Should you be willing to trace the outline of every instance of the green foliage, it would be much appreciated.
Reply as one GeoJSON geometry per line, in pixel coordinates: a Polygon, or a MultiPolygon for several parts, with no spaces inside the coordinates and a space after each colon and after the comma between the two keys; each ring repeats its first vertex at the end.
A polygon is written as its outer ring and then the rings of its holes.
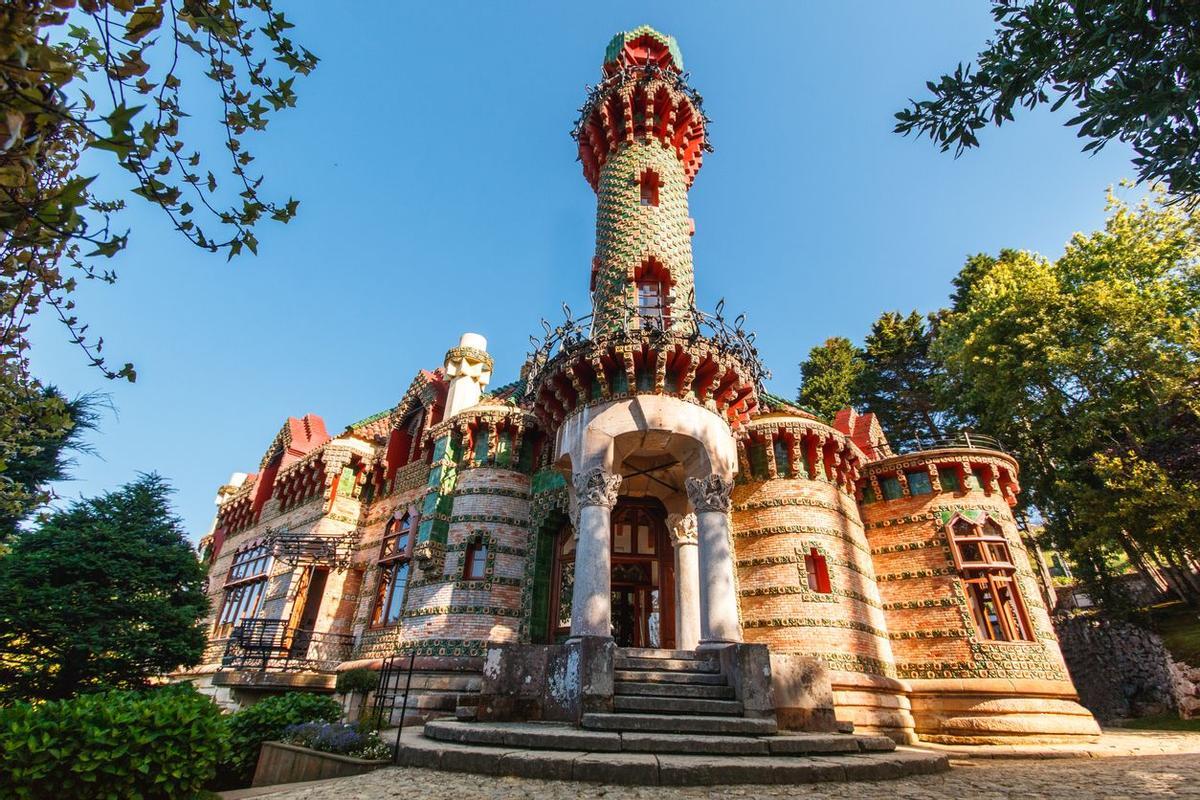
{"type": "Polygon", "coordinates": [[[221,770],[225,777],[248,785],[257,763],[262,742],[280,739],[288,726],[311,722],[331,722],[340,719],[341,709],[337,702],[327,695],[299,692],[292,692],[266,698],[234,714],[229,720],[231,753],[228,760],[221,770]]]}
{"type": "Polygon", "coordinates": [[[15,533],[18,524],[51,498],[50,483],[65,478],[70,464],[68,456],[69,451],[87,450],[82,438],[86,431],[95,427],[97,398],[88,394],[69,401],[55,387],[44,387],[29,377],[18,363],[0,363],[0,544],[15,533]]]}
{"type": "Polygon", "coordinates": [[[1200,3],[1135,0],[992,0],[992,12],[998,31],[977,58],[977,66],[959,64],[955,71],[927,84],[933,99],[914,101],[897,115],[896,133],[926,135],[941,145],[943,152],[955,147],[956,155],[979,144],[975,134],[990,123],[998,126],[1013,120],[1014,109],[1052,103],[1052,111],[1072,102],[1079,112],[1065,123],[1078,128],[1078,136],[1088,140],[1083,151],[1096,151],[1114,139],[1129,144],[1137,154],[1133,161],[1141,181],[1164,182],[1172,193],[1195,204],[1200,192],[1200,127],[1197,123],[1197,109],[1200,105],[1200,61],[1197,57],[1200,3]]]}
{"type": "Polygon", "coordinates": [[[862,352],[844,337],[832,337],[819,346],[811,348],[807,360],[800,364],[802,384],[798,393],[798,402],[813,409],[825,419],[832,420],[838,411],[851,405],[853,401],[852,389],[863,369],[862,352]]]}
{"type": "Polygon", "coordinates": [[[197,247],[231,256],[257,249],[256,226],[265,217],[285,223],[295,216],[297,201],[270,202],[259,195],[262,177],[253,174],[245,135],[264,130],[272,114],[295,105],[294,78],[310,73],[318,59],[288,38],[289,23],[270,0],[216,0],[181,3],[152,0],[23,0],[6,4],[0,20],[0,233],[0,358],[20,359],[29,347],[28,320],[48,305],[92,364],[111,377],[136,379],[131,363],[114,370],[106,366],[102,338],[92,339],[70,299],[80,277],[114,283],[115,271],[98,266],[124,249],[129,236],[116,225],[125,200],[101,199],[90,192],[94,178],[78,173],[84,149],[110,154],[116,167],[132,176],[133,194],[161,208],[177,231],[197,247]],[[188,143],[195,108],[211,103],[194,90],[207,83],[221,110],[217,120],[224,133],[220,154],[203,154],[188,143]]]}
{"type": "Polygon", "coordinates": [[[187,685],[142,692],[116,691],[30,705],[22,703],[0,708],[0,783],[5,797],[86,800],[105,798],[178,798],[186,800],[197,797],[214,775],[227,750],[225,723],[216,705],[187,685]]]}
{"type": "Polygon", "coordinates": [[[1110,197],[1110,216],[1103,231],[1074,237],[1056,262],[1025,252],[1003,252],[984,274],[972,276],[956,310],[942,316],[932,354],[943,367],[958,412],[975,417],[981,429],[1001,438],[1020,457],[1025,501],[1034,504],[1047,519],[1047,531],[1057,546],[1069,551],[1092,596],[1120,603],[1112,579],[1113,554],[1124,554],[1139,571],[1164,575],[1181,595],[1200,602],[1200,594],[1185,576],[1200,554],[1200,238],[1200,216],[1147,199],[1134,209],[1110,197]]]}
{"type": "Polygon", "coordinates": [[[862,356],[863,368],[853,387],[854,404],[875,412],[892,445],[898,449],[910,448],[942,438],[957,422],[938,398],[941,378],[939,366],[930,355],[930,346],[933,340],[933,327],[915,311],[906,316],[893,312],[883,313],[873,326],[865,341],[862,356]]]}
{"type": "Polygon", "coordinates": [[[11,551],[0,560],[0,696],[12,699],[58,699],[97,689],[142,686],[151,678],[173,669],[198,663],[206,641],[200,621],[208,612],[208,600],[202,589],[203,571],[169,506],[170,487],[158,476],[146,475],[120,489],[55,512],[14,539],[11,551]]]}
{"type": "Polygon", "coordinates": [[[364,667],[349,670],[339,673],[336,680],[336,691],[342,694],[356,692],[365,694],[374,690],[378,687],[379,676],[376,671],[364,667]]]}

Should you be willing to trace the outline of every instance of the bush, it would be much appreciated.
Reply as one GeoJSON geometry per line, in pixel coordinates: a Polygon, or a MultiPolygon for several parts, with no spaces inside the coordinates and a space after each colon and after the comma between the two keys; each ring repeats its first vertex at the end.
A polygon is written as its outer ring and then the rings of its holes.
{"type": "Polygon", "coordinates": [[[224,722],[216,705],[186,684],[145,691],[113,691],[32,705],[21,703],[0,709],[0,786],[6,787],[4,797],[88,800],[95,798],[138,798],[152,800],[197,797],[228,752],[224,722]]]}
{"type": "Polygon", "coordinates": [[[340,723],[326,723],[312,722],[289,726],[284,732],[282,741],[315,750],[369,760],[386,759],[391,755],[391,748],[379,738],[378,734],[371,730],[365,730],[359,725],[340,723]]]}
{"type": "Polygon", "coordinates": [[[223,777],[241,784],[248,784],[252,778],[263,741],[279,740],[288,726],[308,722],[332,722],[341,718],[341,708],[330,696],[310,693],[294,692],[266,698],[232,715],[229,720],[231,754],[228,761],[222,768],[223,777]]]}
{"type": "Polygon", "coordinates": [[[365,694],[374,690],[378,687],[379,676],[377,672],[367,668],[355,668],[338,674],[336,684],[336,692],[343,694],[354,692],[365,694]]]}

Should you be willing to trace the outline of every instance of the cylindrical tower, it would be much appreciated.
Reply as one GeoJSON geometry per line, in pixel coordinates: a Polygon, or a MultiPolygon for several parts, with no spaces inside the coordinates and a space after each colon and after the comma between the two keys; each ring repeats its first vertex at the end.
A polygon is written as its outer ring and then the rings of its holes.
{"type": "Polygon", "coordinates": [[[616,35],[607,47],[602,81],[591,93],[575,130],[584,174],[598,195],[596,248],[591,277],[595,332],[631,326],[685,330],[694,324],[689,315],[695,304],[691,244],[693,224],[688,214],[688,190],[700,167],[706,144],[705,120],[696,96],[681,79],[682,57],[674,39],[645,26],[616,35]]]}
{"type": "Polygon", "coordinates": [[[958,744],[1088,741],[1100,732],[1090,713],[1079,704],[1026,551],[1010,511],[1019,490],[1017,463],[1006,452],[964,444],[887,458],[867,465],[860,480],[861,507],[899,677],[909,683],[917,733],[922,740],[958,744]]]}
{"type": "MultiPolygon", "coordinates": [[[[733,497],[733,519],[739,581],[739,599],[745,640],[769,645],[772,652],[817,658],[828,668],[837,718],[854,723],[856,731],[885,734],[905,744],[915,741],[906,685],[895,679],[894,660],[871,557],[854,495],[856,480],[867,458],[847,435],[795,409],[783,407],[756,417],[741,429],[738,446],[741,464],[733,497]]],[[[777,709],[783,723],[786,709],[777,709]]]]}

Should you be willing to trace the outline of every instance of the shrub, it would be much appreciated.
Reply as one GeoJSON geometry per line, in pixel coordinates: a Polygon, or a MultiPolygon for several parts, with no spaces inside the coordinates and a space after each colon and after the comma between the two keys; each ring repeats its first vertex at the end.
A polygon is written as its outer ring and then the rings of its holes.
{"type": "Polygon", "coordinates": [[[224,721],[217,706],[186,684],[147,691],[114,691],[33,705],[22,703],[0,709],[0,781],[5,797],[86,800],[105,798],[141,798],[151,800],[196,797],[213,776],[227,749],[224,721]]]}
{"type": "Polygon", "coordinates": [[[279,739],[288,726],[313,721],[331,722],[340,719],[342,709],[330,696],[310,693],[294,692],[266,698],[234,714],[229,719],[231,753],[228,761],[222,768],[223,777],[247,785],[252,778],[263,741],[279,739]]]}
{"type": "Polygon", "coordinates": [[[389,758],[392,749],[381,740],[377,733],[371,730],[364,730],[360,725],[341,723],[326,723],[313,722],[290,726],[284,731],[283,738],[284,742],[320,751],[371,760],[389,758]]]}
{"type": "Polygon", "coordinates": [[[379,676],[377,672],[367,668],[355,668],[338,674],[336,684],[336,692],[343,694],[354,692],[365,694],[374,690],[378,687],[379,676]]]}

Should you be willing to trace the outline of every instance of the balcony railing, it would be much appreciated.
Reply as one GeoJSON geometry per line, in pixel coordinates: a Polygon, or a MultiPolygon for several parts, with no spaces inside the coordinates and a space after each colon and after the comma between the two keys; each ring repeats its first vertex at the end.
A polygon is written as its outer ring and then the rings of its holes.
{"type": "Polygon", "coordinates": [[[772,377],[762,361],[755,345],[756,333],[744,329],[745,315],[741,314],[730,323],[724,316],[724,302],[722,298],[711,315],[692,306],[675,311],[668,321],[661,313],[649,314],[635,306],[625,306],[609,311],[603,326],[596,325],[593,314],[574,317],[568,305],[562,304],[565,320],[554,327],[544,318],[540,321],[545,333],[542,337],[529,336],[532,349],[526,358],[533,368],[527,378],[527,384],[532,386],[548,365],[558,357],[602,336],[631,339],[642,336],[661,337],[672,335],[706,339],[724,353],[738,359],[749,371],[757,387],[761,390],[765,381],[772,377]]]}
{"type": "Polygon", "coordinates": [[[906,448],[905,452],[917,452],[944,449],[983,449],[1007,452],[1000,441],[993,437],[968,431],[964,431],[933,439],[925,439],[918,436],[912,443],[912,447],[906,448]]]}
{"type": "Polygon", "coordinates": [[[227,643],[221,666],[226,669],[281,672],[296,671],[333,672],[339,663],[350,657],[354,638],[347,634],[320,632],[288,627],[287,619],[252,619],[242,621],[234,629],[227,643]]]}

